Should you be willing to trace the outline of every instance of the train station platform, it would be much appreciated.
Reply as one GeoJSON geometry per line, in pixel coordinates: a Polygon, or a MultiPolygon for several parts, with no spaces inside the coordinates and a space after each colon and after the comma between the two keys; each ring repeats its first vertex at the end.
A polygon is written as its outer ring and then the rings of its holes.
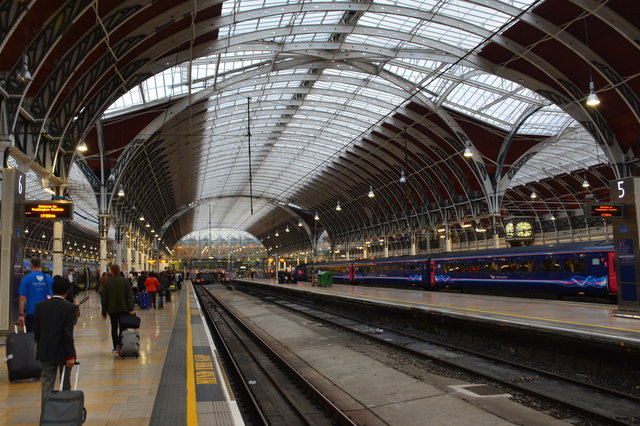
{"type": "MultiPolygon", "coordinates": [[[[140,357],[123,359],[111,352],[110,321],[102,319],[99,294],[93,291],[82,292],[78,299],[89,298],[81,307],[81,315],[74,330],[75,343],[80,365],[79,389],[84,391],[87,414],[86,425],[230,425],[243,424],[240,415],[215,356],[215,348],[207,330],[191,285],[187,282],[181,291],[173,293],[172,302],[166,303],[164,309],[136,310],[141,319],[140,335],[141,351],[140,357]]],[[[5,362],[0,372],[0,423],[9,425],[37,425],[39,421],[41,381],[9,382],[5,362]]],[[[0,355],[4,360],[6,347],[2,345],[0,355]]]]}
{"type": "Polygon", "coordinates": [[[617,305],[497,296],[374,287],[335,284],[330,287],[313,286],[307,282],[299,282],[295,284],[280,284],[274,279],[244,279],[240,282],[255,283],[306,292],[391,306],[407,307],[445,314],[454,317],[543,330],[566,336],[571,336],[613,344],[640,347],[640,320],[613,316],[617,305]]]}

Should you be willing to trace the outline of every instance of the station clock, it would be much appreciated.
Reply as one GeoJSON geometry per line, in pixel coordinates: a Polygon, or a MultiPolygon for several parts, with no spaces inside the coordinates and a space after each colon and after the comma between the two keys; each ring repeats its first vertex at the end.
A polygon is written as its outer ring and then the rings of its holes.
{"type": "Polygon", "coordinates": [[[531,221],[522,219],[519,219],[514,221],[510,221],[505,224],[505,239],[508,241],[529,241],[533,240],[534,234],[534,230],[533,225],[531,221]]]}
{"type": "Polygon", "coordinates": [[[533,227],[531,223],[527,221],[520,221],[515,224],[515,238],[524,239],[533,238],[533,227]]]}

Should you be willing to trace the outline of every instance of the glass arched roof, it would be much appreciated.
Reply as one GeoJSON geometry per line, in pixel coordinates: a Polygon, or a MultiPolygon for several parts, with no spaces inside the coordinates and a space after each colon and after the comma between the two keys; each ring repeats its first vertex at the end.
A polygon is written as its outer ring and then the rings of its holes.
{"type": "MultiPolygon", "coordinates": [[[[509,132],[516,128],[518,134],[541,135],[557,139],[547,149],[556,150],[559,145],[575,154],[563,165],[556,165],[565,172],[574,169],[576,164],[592,161],[596,143],[572,118],[544,98],[516,82],[492,74],[477,55],[489,39],[510,27],[536,0],[490,0],[479,2],[456,0],[416,0],[363,2],[339,1],[239,0],[222,3],[222,14],[211,26],[219,31],[218,39],[210,44],[206,55],[190,58],[148,79],[118,99],[104,114],[108,117],[163,101],[191,96],[198,106],[189,122],[189,138],[199,138],[202,144],[197,153],[176,153],[178,159],[198,170],[199,188],[196,199],[248,196],[247,113],[250,109],[254,181],[253,192],[267,199],[296,201],[289,197],[326,167],[325,163],[410,101],[422,102],[435,110],[445,107],[509,132]],[[579,151],[583,144],[591,146],[591,150],[579,151]],[[222,157],[225,165],[216,166],[222,157]]],[[[213,214],[223,225],[247,229],[253,219],[233,212],[228,203],[217,203],[213,214]]],[[[512,185],[540,179],[539,166],[532,162],[521,169],[512,185]]],[[[206,209],[197,209],[195,223],[207,223],[206,209]]],[[[175,128],[175,139],[185,129],[175,128]]]]}

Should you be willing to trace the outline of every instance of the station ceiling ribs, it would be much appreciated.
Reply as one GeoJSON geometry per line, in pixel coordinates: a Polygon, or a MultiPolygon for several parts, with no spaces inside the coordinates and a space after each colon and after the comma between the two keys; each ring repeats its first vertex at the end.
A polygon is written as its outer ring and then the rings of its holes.
{"type": "Polygon", "coordinates": [[[381,233],[402,233],[446,222],[468,220],[489,224],[492,216],[537,216],[542,224],[552,216],[573,217],[586,200],[608,201],[608,180],[638,174],[640,147],[640,80],[636,60],[640,47],[640,2],[624,0],[535,0],[464,2],[437,0],[415,2],[246,0],[242,1],[112,0],[13,0],[0,4],[0,51],[2,115],[0,136],[53,175],[66,180],[72,166],[80,167],[97,195],[102,185],[109,185],[108,209],[117,226],[141,228],[140,215],[169,247],[191,231],[207,228],[211,209],[214,226],[242,229],[263,240],[285,230],[280,247],[306,247],[325,230],[336,242],[381,233]],[[603,103],[596,108],[584,106],[591,81],[603,103]],[[102,120],[106,153],[100,159],[96,123],[102,120]],[[33,78],[25,83],[17,78],[26,65],[33,78]],[[74,148],[85,140],[90,152],[79,155],[74,148]],[[117,187],[126,190],[124,201],[115,196],[117,187]],[[249,180],[249,132],[251,136],[251,184],[249,180]],[[475,155],[470,159],[461,156],[467,146],[475,155]],[[408,182],[398,182],[403,171],[408,182]]]}

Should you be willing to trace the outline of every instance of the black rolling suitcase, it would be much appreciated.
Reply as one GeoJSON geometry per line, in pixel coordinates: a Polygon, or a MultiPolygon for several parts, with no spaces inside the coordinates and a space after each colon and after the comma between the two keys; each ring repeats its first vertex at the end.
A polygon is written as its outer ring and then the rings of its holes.
{"type": "Polygon", "coordinates": [[[62,390],[66,366],[64,367],[61,375],[60,388],[58,391],[53,391],[48,394],[43,405],[41,413],[40,426],[65,425],[81,425],[86,419],[86,410],[84,407],[84,396],[83,392],[77,390],[79,371],[79,363],[76,363],[76,375],[73,390],[66,391],[62,390]]]}
{"type": "Polygon", "coordinates": [[[40,378],[42,367],[40,361],[36,360],[35,343],[34,332],[27,332],[26,328],[24,333],[18,333],[17,327],[15,327],[15,332],[8,335],[6,342],[6,354],[8,377],[10,381],[26,379],[36,379],[40,378]]]}

